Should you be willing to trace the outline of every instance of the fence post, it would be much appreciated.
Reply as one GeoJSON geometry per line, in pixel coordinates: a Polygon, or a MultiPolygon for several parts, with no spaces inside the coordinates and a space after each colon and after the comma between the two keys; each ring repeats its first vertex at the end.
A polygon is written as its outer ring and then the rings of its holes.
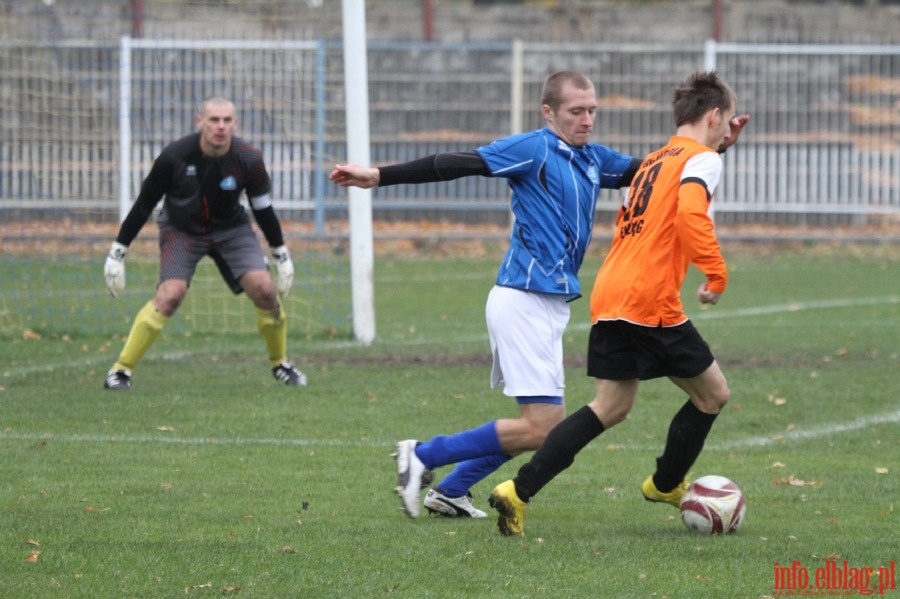
{"type": "MultiPolygon", "coordinates": [[[[524,42],[520,38],[516,38],[512,41],[511,52],[511,113],[510,117],[511,127],[511,134],[516,134],[521,133],[524,126],[522,117],[524,105],[523,97],[524,77],[524,42]]],[[[510,209],[508,215],[509,224],[511,228],[514,223],[514,216],[510,205],[510,209]]]]}
{"type": "MultiPolygon", "coordinates": [[[[707,72],[716,70],[717,60],[717,41],[714,39],[706,39],[704,46],[704,68],[707,72]]],[[[708,210],[708,213],[713,222],[715,222],[715,202],[710,202],[708,210]]],[[[721,182],[720,180],[719,188],[721,189],[721,182]]],[[[721,156],[723,161],[725,156],[721,156]]]]}
{"type": "Polygon", "coordinates": [[[326,165],[324,164],[326,107],[327,97],[327,65],[325,40],[320,38],[318,42],[318,48],[316,52],[316,82],[315,95],[316,99],[315,108],[316,117],[313,168],[313,180],[315,211],[315,229],[317,237],[324,237],[325,231],[325,207],[326,165]]]}
{"type": "Polygon", "coordinates": [[[123,222],[130,208],[131,202],[131,179],[130,175],[131,163],[131,128],[130,121],[131,99],[131,38],[126,35],[120,38],[119,125],[119,221],[123,222]]]}

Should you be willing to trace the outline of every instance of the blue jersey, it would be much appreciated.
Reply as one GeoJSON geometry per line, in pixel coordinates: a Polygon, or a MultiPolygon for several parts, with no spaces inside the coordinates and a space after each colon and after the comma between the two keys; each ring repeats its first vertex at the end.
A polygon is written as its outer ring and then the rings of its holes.
{"type": "Polygon", "coordinates": [[[509,246],[496,278],[497,285],[530,291],[564,296],[567,301],[582,296],[577,274],[591,239],[596,202],[600,188],[618,188],[623,175],[635,159],[598,144],[590,143],[583,147],[573,147],[562,141],[548,127],[527,133],[510,136],[493,142],[476,150],[487,164],[492,176],[506,178],[512,191],[511,208],[515,218],[509,246]]]}

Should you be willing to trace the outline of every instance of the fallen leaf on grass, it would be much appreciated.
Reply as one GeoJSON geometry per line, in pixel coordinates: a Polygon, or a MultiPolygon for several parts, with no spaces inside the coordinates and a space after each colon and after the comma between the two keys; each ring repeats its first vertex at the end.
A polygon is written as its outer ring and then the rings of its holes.
{"type": "Polygon", "coordinates": [[[886,467],[876,467],[875,472],[878,474],[888,474],[890,470],[886,467]]]}
{"type": "Polygon", "coordinates": [[[42,338],[40,334],[29,329],[23,329],[22,336],[23,340],[39,340],[42,338]]]}
{"type": "Polygon", "coordinates": [[[809,481],[802,480],[791,475],[785,478],[773,477],[775,485],[804,486],[817,486],[821,485],[821,480],[809,481]]]}
{"type": "Polygon", "coordinates": [[[841,557],[838,553],[834,552],[833,553],[823,556],[820,558],[824,561],[834,561],[840,559],[841,559],[841,557]]]}
{"type": "Polygon", "coordinates": [[[172,426],[158,426],[157,428],[156,426],[156,430],[163,432],[174,432],[176,429],[172,426]]]}
{"type": "Polygon", "coordinates": [[[86,511],[93,513],[100,513],[111,510],[109,509],[111,508],[95,508],[91,506],[86,506],[86,511]]]}
{"type": "Polygon", "coordinates": [[[40,545],[39,541],[29,538],[25,541],[26,546],[27,545],[36,546],[40,546],[40,545]]]}
{"type": "Polygon", "coordinates": [[[33,563],[37,562],[39,558],[40,552],[36,551],[31,551],[26,558],[26,561],[33,563]]]}
{"type": "Polygon", "coordinates": [[[771,393],[768,397],[768,401],[774,403],[774,405],[779,406],[786,404],[787,400],[785,398],[779,397],[771,393]]]}
{"type": "Polygon", "coordinates": [[[284,546],[281,551],[283,553],[291,554],[295,553],[295,551],[292,547],[288,545],[289,546],[284,546]]]}
{"type": "Polygon", "coordinates": [[[227,587],[223,588],[222,592],[223,594],[227,593],[231,593],[233,592],[235,593],[240,592],[241,588],[242,587],[236,586],[232,587],[227,587]]]}

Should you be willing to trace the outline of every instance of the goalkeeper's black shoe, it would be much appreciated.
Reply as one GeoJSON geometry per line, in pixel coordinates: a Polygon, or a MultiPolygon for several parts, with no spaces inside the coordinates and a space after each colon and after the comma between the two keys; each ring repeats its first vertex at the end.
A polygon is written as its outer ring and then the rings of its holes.
{"type": "Polygon", "coordinates": [[[132,389],[131,380],[131,376],[129,372],[125,370],[116,370],[108,372],[104,384],[104,388],[106,389],[122,391],[129,391],[132,389]]]}
{"type": "Polygon", "coordinates": [[[272,373],[275,378],[288,386],[307,386],[307,377],[289,362],[283,362],[272,369],[272,373]]]}

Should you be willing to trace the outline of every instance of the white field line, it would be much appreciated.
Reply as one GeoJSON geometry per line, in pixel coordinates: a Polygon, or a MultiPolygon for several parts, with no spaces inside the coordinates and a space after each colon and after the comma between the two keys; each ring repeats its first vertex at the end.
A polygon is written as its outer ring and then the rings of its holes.
{"type": "MultiPolygon", "coordinates": [[[[65,442],[119,443],[159,443],[164,444],[237,446],[246,445],[301,447],[374,447],[390,446],[390,441],[369,441],[257,438],[187,438],[163,435],[107,435],[66,435],[17,433],[0,431],[0,440],[19,440],[35,442],[50,440],[65,442]]],[[[878,424],[900,422],[900,410],[883,414],[867,416],[849,422],[824,425],[808,429],[797,429],[780,435],[776,433],[771,436],[758,436],[706,444],[706,450],[721,451],[762,447],[789,442],[813,439],[859,430],[878,424]]],[[[900,302],[900,296],[847,298],[774,305],[703,313],[691,318],[695,320],[740,317],[820,309],[896,303],[900,302]]],[[[78,360],[7,369],[3,373],[5,377],[20,376],[60,368],[70,368],[108,362],[108,355],[78,360]]],[[[178,360],[190,356],[193,352],[171,352],[161,355],[161,359],[178,360]]],[[[641,451],[655,449],[645,445],[630,445],[622,445],[620,449],[641,451]]],[[[426,342],[421,340],[391,342],[386,345],[420,344],[426,342]]],[[[589,323],[574,326],[590,327],[589,323]]],[[[333,347],[332,342],[322,342],[333,347]]]]}
{"type": "MultiPolygon", "coordinates": [[[[785,313],[794,313],[814,310],[900,303],[900,296],[883,296],[881,297],[840,298],[824,300],[801,301],[784,304],[780,304],[734,309],[725,309],[713,307],[703,307],[701,312],[690,316],[691,320],[695,322],[699,321],[748,317],[785,313]]],[[[583,329],[589,329],[592,325],[588,322],[574,325],[574,328],[583,329]]]]}
{"type": "MultiPolygon", "coordinates": [[[[98,435],[35,433],[18,433],[3,430],[0,434],[0,441],[83,443],[172,444],[176,445],[215,446],[336,447],[386,448],[392,445],[391,441],[332,439],[291,439],[228,437],[223,438],[207,437],[180,437],[172,435],[98,435]]],[[[774,433],[770,436],[753,436],[706,444],[705,451],[732,451],[742,449],[753,449],[830,437],[841,433],[852,432],[887,423],[900,423],[900,409],[893,412],[871,415],[842,423],[825,424],[807,429],[796,429],[783,434],[774,433]]],[[[661,450],[663,439],[658,445],[618,443],[615,450],[638,451],[661,450]]],[[[605,449],[603,443],[596,443],[588,447],[595,449],[605,449]]]]}
{"type": "MultiPolygon", "coordinates": [[[[49,362],[24,366],[8,367],[0,372],[0,383],[3,377],[21,377],[42,372],[50,372],[60,369],[79,369],[102,364],[104,370],[115,361],[117,354],[113,353],[105,353],[73,360],[49,362]]],[[[256,344],[252,347],[248,346],[246,350],[240,346],[221,344],[222,351],[218,351],[214,348],[194,351],[164,351],[146,356],[145,361],[157,360],[161,361],[174,362],[184,361],[196,355],[211,355],[236,353],[242,351],[261,353],[260,345],[256,344]]],[[[358,343],[351,341],[315,341],[313,342],[304,342],[303,347],[309,350],[313,350],[316,346],[334,349],[348,347],[361,347],[358,343]]]]}
{"type": "Polygon", "coordinates": [[[364,441],[355,441],[344,439],[291,439],[228,437],[224,438],[206,437],[180,437],[161,433],[156,435],[102,435],[42,433],[38,434],[18,433],[3,431],[0,435],[0,440],[18,440],[32,442],[105,443],[116,444],[120,443],[135,444],[161,444],[209,446],[272,446],[295,447],[376,447],[392,445],[388,442],[364,441]]]}
{"type": "MultiPolygon", "coordinates": [[[[732,310],[713,308],[691,317],[693,321],[746,317],[782,313],[800,312],[808,310],[900,303],[900,296],[883,296],[878,297],[844,298],[753,307],[732,310]]],[[[25,376],[36,373],[68,368],[82,368],[100,364],[105,365],[114,360],[112,353],[74,360],[7,368],[0,373],[7,377],[25,376]]],[[[204,350],[195,352],[182,351],[158,354],[148,358],[171,361],[180,361],[197,354],[208,355],[216,352],[204,350]]],[[[393,341],[376,341],[377,344],[387,348],[391,346],[411,346],[433,344],[435,339],[412,339],[393,341]]],[[[316,346],[327,348],[350,347],[359,347],[358,343],[351,341],[319,341],[305,344],[303,348],[312,349],[316,346]]],[[[487,332],[483,334],[451,339],[456,343],[487,341],[487,332]]],[[[568,325],[571,329],[585,330],[591,328],[591,323],[585,320],[568,325]]],[[[238,348],[230,347],[226,353],[231,353],[238,348]]]]}
{"type": "Polygon", "coordinates": [[[795,429],[786,433],[769,436],[754,436],[707,444],[704,448],[716,451],[721,450],[725,451],[739,449],[745,449],[772,446],[790,442],[821,438],[865,429],[878,425],[888,423],[900,423],[900,409],[890,413],[875,414],[858,418],[849,422],[826,424],[806,429],[795,429]]]}
{"type": "Polygon", "coordinates": [[[755,316],[769,314],[806,311],[811,310],[886,304],[900,303],[900,296],[885,296],[881,297],[839,298],[824,300],[816,300],[804,302],[794,302],[787,304],[746,308],[720,312],[716,311],[706,311],[691,318],[697,320],[706,320],[737,317],[755,316]]]}

